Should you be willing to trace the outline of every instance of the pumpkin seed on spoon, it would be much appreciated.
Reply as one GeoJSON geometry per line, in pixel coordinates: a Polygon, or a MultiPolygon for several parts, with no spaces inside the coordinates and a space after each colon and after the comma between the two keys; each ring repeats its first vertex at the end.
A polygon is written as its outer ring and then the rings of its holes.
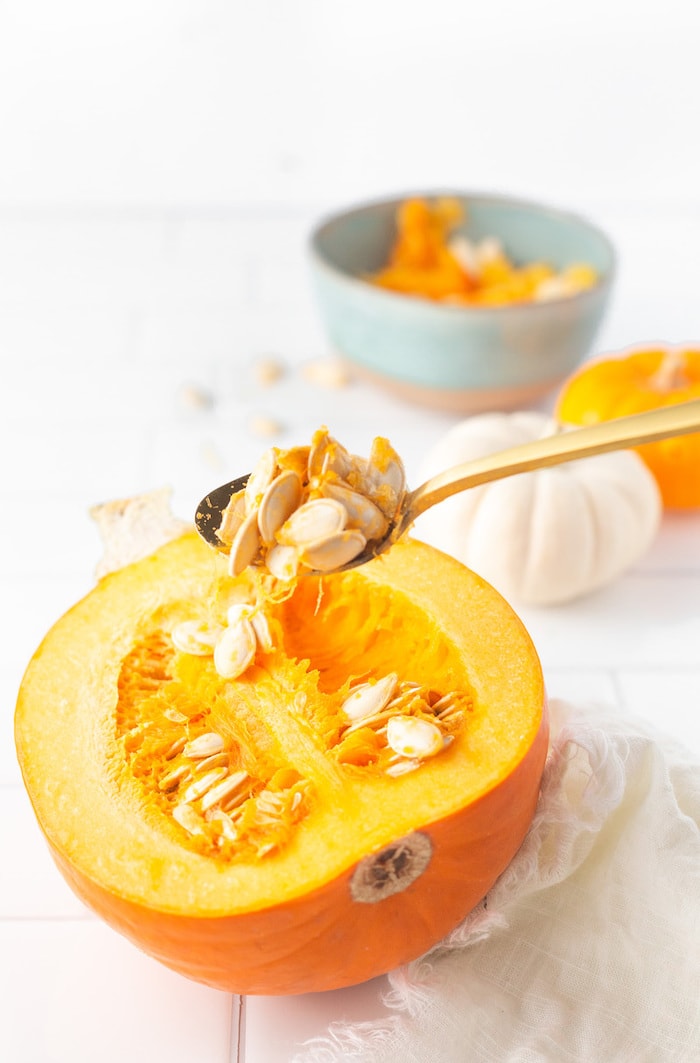
{"type": "Polygon", "coordinates": [[[215,490],[201,502],[195,521],[200,534],[211,545],[229,555],[229,574],[237,576],[250,566],[264,567],[277,581],[290,582],[301,572],[333,572],[341,569],[366,549],[368,541],[379,541],[387,531],[405,493],[405,474],[402,461],[386,439],[375,438],[369,459],[353,456],[322,428],[315,433],[310,446],[286,451],[269,448],[248,477],[242,477],[215,490]]]}
{"type": "MultiPolygon", "coordinates": [[[[517,474],[685,434],[700,431],[700,399],[585,427],[562,431],[446,470],[412,491],[406,491],[402,462],[387,440],[375,439],[369,461],[351,456],[321,428],[310,447],[310,476],[301,496],[301,505],[308,504],[309,488],[319,499],[329,495],[341,506],[345,490],[364,497],[374,505],[367,518],[371,524],[363,525],[362,507],[356,504],[343,529],[328,530],[327,521],[319,521],[318,538],[314,539],[313,522],[304,521],[303,541],[296,542],[293,532],[284,538],[283,545],[299,549],[300,571],[343,571],[369,562],[406,535],[419,515],[446,498],[475,486],[517,474]],[[386,524],[377,524],[374,510],[377,506],[386,517],[386,524]],[[313,559],[322,558],[316,570],[313,559]],[[382,527],[383,534],[376,535],[376,527],[382,527]],[[323,460],[324,447],[329,460],[323,460]]],[[[243,476],[210,492],[200,503],[194,520],[198,531],[209,544],[225,552],[233,551],[225,537],[227,508],[250,479],[243,476]]],[[[249,536],[237,562],[237,571],[265,559],[252,548],[255,508],[249,508],[245,519],[249,536]]],[[[262,474],[274,483],[274,473],[270,476],[270,452],[265,453],[262,474]]],[[[250,476],[258,478],[262,471],[255,469],[250,476]]],[[[293,524],[294,511],[285,522],[293,524]]]]}

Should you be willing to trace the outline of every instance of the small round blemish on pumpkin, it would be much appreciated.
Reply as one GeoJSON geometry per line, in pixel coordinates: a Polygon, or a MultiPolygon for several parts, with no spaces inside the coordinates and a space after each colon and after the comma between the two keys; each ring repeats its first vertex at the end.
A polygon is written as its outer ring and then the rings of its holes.
{"type": "Polygon", "coordinates": [[[352,899],[360,903],[377,903],[405,890],[423,874],[429,864],[432,854],[432,842],[426,834],[419,832],[413,832],[360,861],[357,866],[350,881],[350,890],[352,899]]]}

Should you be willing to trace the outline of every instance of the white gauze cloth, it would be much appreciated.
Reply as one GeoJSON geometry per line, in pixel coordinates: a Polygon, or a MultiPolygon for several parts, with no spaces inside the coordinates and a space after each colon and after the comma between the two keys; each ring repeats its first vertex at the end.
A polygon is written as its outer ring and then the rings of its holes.
{"type": "Polygon", "coordinates": [[[484,900],[447,939],[421,959],[390,974],[386,1021],[331,1026],[326,1037],[312,1039],[294,1057],[293,1063],[333,1063],[351,1060],[388,1063],[700,1063],[700,765],[688,752],[625,718],[552,702],[552,740],[537,811],[523,846],[484,900]]]}

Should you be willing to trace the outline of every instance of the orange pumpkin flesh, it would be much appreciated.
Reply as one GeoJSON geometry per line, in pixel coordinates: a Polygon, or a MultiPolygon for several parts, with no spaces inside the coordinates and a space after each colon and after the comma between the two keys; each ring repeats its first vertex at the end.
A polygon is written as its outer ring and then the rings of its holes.
{"type": "MultiPolygon", "coordinates": [[[[557,402],[556,414],[560,422],[577,425],[593,424],[639,412],[700,398],[700,349],[672,348],[634,350],[620,356],[596,359],[579,369],[563,387],[557,402]]],[[[700,506],[700,478],[697,471],[700,464],[700,432],[640,446],[636,449],[656,479],[665,505],[671,508],[694,508],[700,506]]]]}
{"type": "Polygon", "coordinates": [[[231,582],[221,558],[192,535],[184,535],[143,560],[106,577],[49,632],[27,669],[18,700],[15,739],[26,787],[56,862],[72,888],[93,910],[148,953],[186,976],[230,992],[284,994],[332,989],[369,979],[423,953],[454,927],[484,895],[520,846],[534,812],[548,739],[543,680],[534,647],[518,619],[492,588],[455,561],[418,542],[403,542],[369,565],[343,574],[302,580],[292,598],[271,610],[277,645],[239,679],[227,682],[216,676],[209,661],[174,652],[167,635],[177,621],[218,598],[231,582]],[[208,840],[189,836],[168,812],[168,797],[153,784],[157,759],[146,754],[184,726],[165,717],[186,715],[189,735],[210,725],[240,747],[246,763],[282,794],[301,788],[304,800],[269,849],[253,843],[239,852],[213,851],[208,840]],[[380,677],[392,671],[406,679],[468,694],[469,710],[451,745],[410,773],[393,778],[372,766],[339,761],[333,727],[335,708],[350,676],[380,677]]]}

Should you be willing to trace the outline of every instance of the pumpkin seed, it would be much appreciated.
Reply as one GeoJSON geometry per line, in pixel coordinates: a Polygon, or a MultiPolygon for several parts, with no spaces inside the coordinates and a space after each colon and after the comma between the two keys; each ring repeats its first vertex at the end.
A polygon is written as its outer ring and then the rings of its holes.
{"type": "Polygon", "coordinates": [[[201,656],[208,656],[213,653],[215,645],[223,630],[219,625],[211,624],[204,620],[186,620],[177,624],[173,629],[171,635],[175,647],[182,652],[189,654],[201,656]]]}
{"type": "Polygon", "coordinates": [[[248,620],[252,626],[259,646],[263,652],[270,653],[274,647],[271,632],[267,618],[261,609],[247,603],[235,603],[228,608],[227,619],[230,626],[235,626],[240,620],[248,620]]]}
{"type": "Polygon", "coordinates": [[[324,497],[329,497],[341,503],[347,511],[349,526],[358,528],[367,540],[382,538],[387,533],[389,522],[380,508],[366,496],[344,484],[330,482],[323,484],[321,489],[324,497]]]}
{"type": "Polygon", "coordinates": [[[233,626],[242,619],[251,619],[255,611],[255,607],[248,602],[235,602],[228,607],[227,612],[227,622],[229,626],[233,626]]]}
{"type": "Polygon", "coordinates": [[[255,378],[260,386],[267,387],[279,380],[285,374],[285,367],[283,363],[275,357],[270,356],[261,358],[257,361],[253,368],[255,378]]]}
{"type": "Polygon", "coordinates": [[[447,711],[455,707],[462,695],[457,692],[452,691],[444,695],[438,696],[436,700],[434,700],[431,707],[438,714],[442,712],[447,711]]]}
{"type": "Polygon", "coordinates": [[[354,689],[342,703],[341,710],[350,720],[355,721],[364,720],[381,712],[390,701],[397,686],[398,678],[397,673],[391,673],[377,681],[364,683],[354,689]]]}
{"type": "Polygon", "coordinates": [[[398,454],[386,439],[378,437],[373,441],[369,461],[357,457],[353,459],[352,469],[347,478],[350,485],[368,496],[382,511],[388,520],[392,520],[395,516],[405,492],[406,482],[404,466],[398,454]]]}
{"type": "Polygon", "coordinates": [[[441,723],[445,724],[453,722],[462,718],[464,714],[461,708],[455,706],[445,709],[436,715],[436,717],[441,723]]]}
{"type": "Polygon", "coordinates": [[[400,756],[411,759],[424,759],[435,755],[443,749],[443,735],[438,726],[431,722],[417,717],[400,715],[390,717],[387,726],[387,742],[390,748],[400,756]]]}
{"type": "Polygon", "coordinates": [[[374,474],[375,482],[390,487],[396,496],[401,496],[405,489],[406,479],[404,465],[398,453],[391,445],[388,440],[382,437],[378,437],[373,440],[370,455],[370,464],[374,474]]]}
{"type": "Polygon", "coordinates": [[[328,433],[327,429],[323,428],[317,431],[313,437],[308,459],[308,479],[312,481],[334,475],[343,480],[352,467],[352,458],[346,449],[328,433]]]}
{"type": "Polygon", "coordinates": [[[183,736],[174,741],[167,751],[163,754],[166,760],[170,760],[174,758],[185,749],[186,743],[186,738],[183,736]]]}
{"type": "Polygon", "coordinates": [[[205,812],[224,801],[235,793],[250,777],[246,771],[239,771],[231,774],[227,778],[210,789],[208,793],[203,798],[201,806],[205,812]]]}
{"type": "Polygon", "coordinates": [[[205,818],[208,823],[220,831],[222,838],[231,841],[236,841],[238,838],[238,833],[229,815],[220,809],[213,809],[207,812],[205,818]]]}
{"type": "Polygon", "coordinates": [[[247,429],[254,435],[260,438],[270,438],[278,435],[282,433],[284,429],[284,425],[279,421],[274,418],[264,414],[256,414],[249,419],[247,429]]]}
{"type": "Polygon", "coordinates": [[[224,747],[224,740],[221,735],[212,731],[201,734],[186,744],[183,743],[184,748],[182,750],[183,754],[186,758],[196,760],[205,758],[223,751],[224,747]]]}
{"type": "Polygon", "coordinates": [[[317,360],[305,364],[302,368],[304,379],[314,384],[333,389],[340,389],[346,387],[350,381],[350,376],[346,368],[340,363],[335,361],[317,360]]]}
{"type": "Polygon", "coordinates": [[[190,770],[189,765],[185,764],[179,766],[161,778],[158,784],[158,789],[162,792],[170,792],[177,788],[184,780],[190,776],[190,770]]]}
{"type": "Polygon", "coordinates": [[[217,768],[224,767],[228,770],[229,758],[228,752],[220,752],[205,758],[197,762],[194,767],[195,773],[200,774],[217,768]]]}
{"type": "Polygon", "coordinates": [[[258,523],[256,510],[252,510],[242,523],[231,546],[229,558],[229,574],[235,577],[239,575],[257,558],[261,545],[261,538],[258,523]]]}
{"type": "Polygon", "coordinates": [[[230,797],[221,799],[220,805],[221,809],[229,814],[234,822],[241,818],[244,812],[243,807],[250,797],[251,793],[250,789],[246,787],[241,787],[233,792],[230,797]]]}
{"type": "Polygon", "coordinates": [[[272,652],[274,645],[270,628],[267,618],[264,613],[258,609],[251,618],[251,623],[254,630],[258,645],[263,653],[268,653],[272,652]]]}
{"type": "Polygon", "coordinates": [[[163,716],[171,722],[180,724],[181,723],[186,723],[188,719],[186,715],[178,710],[168,706],[163,712],[163,716]]]}
{"type": "Polygon", "coordinates": [[[256,805],[257,811],[263,814],[278,818],[284,807],[284,797],[280,794],[267,790],[263,790],[258,796],[256,800],[256,805]]]}
{"type": "Polygon", "coordinates": [[[253,662],[257,647],[257,640],[251,621],[241,616],[238,621],[226,628],[222,634],[214,650],[214,664],[217,672],[223,679],[237,679],[253,662]]]}
{"type": "Polygon", "coordinates": [[[341,503],[329,498],[318,498],[307,502],[294,511],[278,532],[277,539],[280,544],[293,546],[299,548],[326,539],[344,528],[348,517],[347,511],[341,503]]]}
{"type": "Polygon", "coordinates": [[[366,546],[366,540],[363,534],[357,529],[348,529],[332,534],[325,538],[309,544],[299,552],[299,561],[314,571],[327,573],[334,572],[358,556],[366,546]]]}
{"type": "Polygon", "coordinates": [[[249,477],[244,489],[246,510],[248,515],[256,511],[265,492],[277,473],[278,452],[277,448],[271,446],[261,457],[249,477]]]}
{"type": "Polygon", "coordinates": [[[205,830],[203,820],[191,805],[186,803],[177,805],[173,810],[173,817],[186,831],[192,835],[205,835],[205,830]]]}
{"type": "Polygon", "coordinates": [[[228,773],[226,768],[217,768],[195,779],[187,788],[182,795],[182,799],[184,803],[188,803],[196,801],[210,790],[214,785],[222,780],[228,773]]]}
{"type": "Polygon", "coordinates": [[[240,527],[245,517],[245,490],[243,489],[232,496],[222,514],[222,520],[216,534],[220,541],[225,545],[229,545],[233,542],[240,527]]]}
{"type": "Polygon", "coordinates": [[[266,558],[266,566],[270,574],[276,579],[282,582],[288,582],[294,579],[298,573],[299,563],[299,552],[293,547],[279,544],[272,547],[268,552],[266,558]]]}
{"type": "Polygon", "coordinates": [[[258,508],[258,526],[263,543],[268,545],[273,543],[277,532],[299,506],[302,496],[302,485],[299,476],[292,469],[282,472],[271,482],[263,495],[258,508]]]}
{"type": "Polygon", "coordinates": [[[352,733],[364,727],[369,727],[378,734],[385,733],[387,720],[394,714],[393,708],[389,705],[387,708],[375,714],[356,720],[343,730],[343,737],[352,733]]]}
{"type": "Polygon", "coordinates": [[[397,777],[414,771],[420,767],[420,761],[401,758],[392,763],[385,769],[385,773],[393,777],[397,777]]]}
{"type": "Polygon", "coordinates": [[[396,714],[402,713],[407,714],[407,710],[414,706],[418,708],[424,707],[424,701],[421,692],[421,688],[416,686],[405,688],[405,684],[402,683],[398,694],[392,698],[390,705],[391,710],[396,714]]]}

